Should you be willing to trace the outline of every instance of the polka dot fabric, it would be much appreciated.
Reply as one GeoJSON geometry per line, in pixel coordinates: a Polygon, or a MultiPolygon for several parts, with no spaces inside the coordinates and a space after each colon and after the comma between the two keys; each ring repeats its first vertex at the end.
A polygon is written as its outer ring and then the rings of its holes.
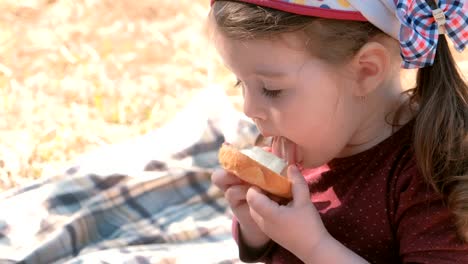
{"type": "Polygon", "coordinates": [[[283,0],[283,2],[285,2],[314,7],[333,9],[337,10],[348,11],[358,11],[354,8],[353,8],[347,0],[283,0]]]}
{"type": "MultiPolygon", "coordinates": [[[[313,170],[302,170],[309,184],[312,201],[318,210],[329,233],[348,248],[372,263],[435,263],[439,264],[468,263],[468,245],[457,239],[453,216],[443,204],[440,196],[433,191],[429,185],[425,183],[415,164],[415,159],[411,147],[411,137],[413,124],[409,123],[392,136],[371,149],[353,156],[334,160],[325,167],[313,170]]],[[[262,250],[255,252],[250,251],[242,243],[238,241],[240,257],[245,261],[262,261],[268,263],[302,263],[294,255],[278,245],[272,243],[262,250]]],[[[239,241],[237,224],[234,218],[233,227],[234,238],[239,241]]]]}

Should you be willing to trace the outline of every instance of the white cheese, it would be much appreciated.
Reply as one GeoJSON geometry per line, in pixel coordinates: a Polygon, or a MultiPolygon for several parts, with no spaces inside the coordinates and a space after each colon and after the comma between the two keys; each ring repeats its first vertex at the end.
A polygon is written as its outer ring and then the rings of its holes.
{"type": "Polygon", "coordinates": [[[279,174],[281,174],[281,173],[287,165],[287,162],[271,153],[264,150],[260,147],[254,146],[254,147],[241,150],[241,153],[255,160],[271,170],[279,174]]]}

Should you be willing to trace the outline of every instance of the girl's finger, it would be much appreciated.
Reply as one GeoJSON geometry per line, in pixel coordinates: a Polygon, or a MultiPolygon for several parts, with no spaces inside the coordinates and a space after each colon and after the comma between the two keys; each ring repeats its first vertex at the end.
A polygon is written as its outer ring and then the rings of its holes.
{"type": "Polygon", "coordinates": [[[234,185],[228,188],[227,188],[224,194],[224,196],[227,201],[232,207],[236,207],[241,203],[246,201],[246,195],[249,188],[249,186],[247,185],[234,185]]]}
{"type": "Polygon", "coordinates": [[[250,187],[247,192],[246,197],[247,202],[252,211],[254,211],[259,217],[264,218],[270,218],[275,216],[279,205],[266,196],[258,187],[250,187]]]}
{"type": "Polygon", "coordinates": [[[310,203],[310,197],[309,188],[307,183],[304,177],[299,170],[295,165],[290,165],[288,168],[288,177],[292,184],[292,189],[293,199],[294,203],[304,204],[305,203],[310,203]]]}
{"type": "Polygon", "coordinates": [[[219,169],[212,173],[211,178],[212,183],[224,192],[226,191],[226,189],[233,185],[243,184],[244,182],[239,178],[233,174],[228,172],[227,171],[222,169],[219,169]]]}
{"type": "Polygon", "coordinates": [[[284,205],[288,203],[288,202],[292,200],[287,198],[282,197],[269,193],[264,192],[265,194],[266,195],[267,195],[269,199],[275,202],[280,205],[284,205]]]}

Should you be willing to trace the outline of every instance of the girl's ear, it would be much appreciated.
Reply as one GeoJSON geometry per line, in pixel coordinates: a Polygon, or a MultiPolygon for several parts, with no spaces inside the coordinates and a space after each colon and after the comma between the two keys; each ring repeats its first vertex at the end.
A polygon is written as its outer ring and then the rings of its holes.
{"type": "Polygon", "coordinates": [[[386,79],[388,74],[391,69],[391,55],[385,46],[377,42],[368,42],[357,53],[352,60],[351,65],[354,76],[357,86],[356,90],[354,92],[356,96],[363,97],[377,89],[386,79]]]}

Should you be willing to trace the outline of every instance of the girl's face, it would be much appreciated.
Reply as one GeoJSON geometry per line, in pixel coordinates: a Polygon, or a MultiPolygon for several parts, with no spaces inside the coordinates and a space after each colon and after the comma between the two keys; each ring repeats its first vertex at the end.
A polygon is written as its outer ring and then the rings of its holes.
{"type": "Polygon", "coordinates": [[[344,66],[340,67],[330,65],[310,55],[302,48],[293,47],[296,40],[293,34],[287,33],[292,36],[284,35],[288,40],[254,40],[240,41],[223,37],[219,33],[216,37],[216,46],[225,64],[236,76],[240,83],[244,98],[244,113],[255,122],[260,132],[265,136],[282,136],[297,146],[296,162],[303,162],[304,166],[311,167],[322,165],[333,158],[341,156],[348,143],[356,130],[359,122],[359,101],[352,93],[353,81],[344,74],[344,66]]]}

